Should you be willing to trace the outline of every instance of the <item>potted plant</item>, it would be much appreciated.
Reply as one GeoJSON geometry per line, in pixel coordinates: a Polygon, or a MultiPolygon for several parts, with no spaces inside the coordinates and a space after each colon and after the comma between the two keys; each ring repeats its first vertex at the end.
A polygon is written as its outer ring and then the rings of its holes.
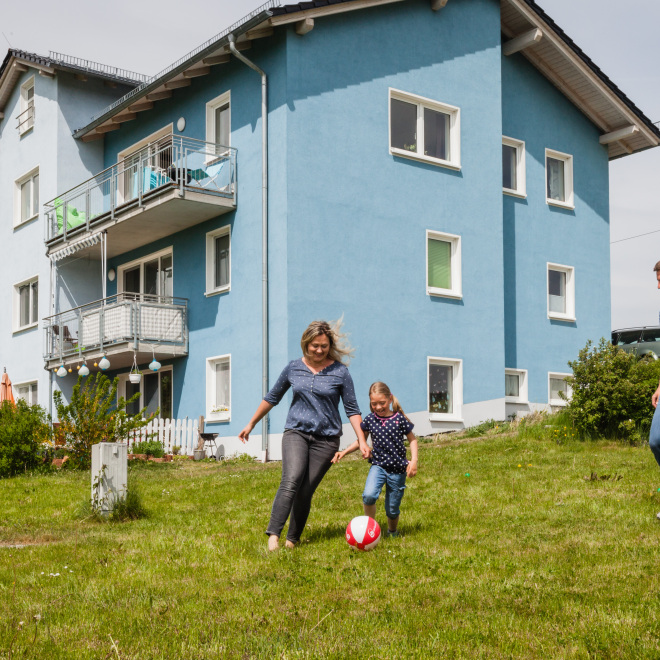
{"type": "Polygon", "coordinates": [[[142,375],[137,365],[136,359],[136,355],[134,353],[134,359],[133,364],[129,373],[129,379],[132,384],[139,384],[141,380],[142,375]]]}

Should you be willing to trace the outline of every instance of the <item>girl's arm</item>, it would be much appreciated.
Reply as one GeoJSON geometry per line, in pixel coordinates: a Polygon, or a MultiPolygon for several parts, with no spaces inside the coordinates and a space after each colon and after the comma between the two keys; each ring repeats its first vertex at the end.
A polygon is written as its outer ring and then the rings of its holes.
{"type": "Polygon", "coordinates": [[[239,439],[244,443],[249,440],[249,435],[256,425],[274,406],[265,400],[262,400],[257,410],[249,423],[239,434],[239,439]]]}
{"type": "Polygon", "coordinates": [[[416,436],[411,431],[406,436],[409,441],[411,450],[411,459],[408,464],[406,472],[408,477],[412,477],[416,475],[417,471],[418,455],[418,442],[416,436]]]}
{"type": "Polygon", "coordinates": [[[331,461],[332,463],[336,463],[340,461],[344,456],[355,451],[359,448],[359,443],[357,439],[356,441],[344,450],[337,452],[331,461]]]}

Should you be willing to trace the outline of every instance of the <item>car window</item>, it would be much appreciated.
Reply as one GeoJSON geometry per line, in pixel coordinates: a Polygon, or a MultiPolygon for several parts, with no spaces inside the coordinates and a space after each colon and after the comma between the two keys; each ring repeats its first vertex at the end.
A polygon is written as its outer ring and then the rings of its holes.
{"type": "Polygon", "coordinates": [[[643,331],[642,336],[642,341],[651,342],[660,341],[660,328],[648,328],[643,331]]]}
{"type": "Polygon", "coordinates": [[[636,330],[634,331],[626,331],[618,333],[618,341],[616,342],[619,346],[620,344],[626,345],[637,344],[641,340],[642,332],[641,330],[636,330]]]}

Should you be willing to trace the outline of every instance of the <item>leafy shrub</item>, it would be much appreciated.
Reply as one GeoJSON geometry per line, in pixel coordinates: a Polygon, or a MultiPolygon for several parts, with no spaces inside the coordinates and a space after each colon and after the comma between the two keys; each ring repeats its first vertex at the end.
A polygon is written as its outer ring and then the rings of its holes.
{"type": "Polygon", "coordinates": [[[626,440],[630,442],[638,442],[648,433],[654,410],[651,404],[651,398],[658,385],[660,374],[660,362],[647,357],[640,359],[602,339],[597,347],[592,347],[590,340],[580,352],[577,360],[569,363],[574,375],[566,379],[572,388],[572,397],[566,409],[575,427],[581,436],[595,436],[626,440]]]}
{"type": "Polygon", "coordinates": [[[73,389],[69,405],[64,405],[62,392],[54,391],[54,400],[60,424],[58,434],[70,450],[69,455],[73,465],[80,468],[89,468],[91,461],[91,446],[101,442],[120,442],[126,440],[132,430],[143,427],[157,415],[158,411],[143,419],[146,407],[134,416],[125,413],[126,404],[137,400],[139,392],[127,401],[122,397],[117,401],[118,377],[111,382],[103,373],[98,372],[85,380],[80,375],[73,389]]]}
{"type": "Polygon", "coordinates": [[[137,454],[145,454],[156,458],[160,458],[164,456],[164,448],[161,442],[157,440],[146,440],[135,443],[132,448],[132,453],[137,454]]]}
{"type": "Polygon", "coordinates": [[[39,454],[41,444],[47,440],[50,432],[45,411],[37,405],[33,406],[28,405],[24,400],[18,400],[15,405],[7,401],[0,402],[0,477],[9,477],[26,470],[31,470],[37,467],[42,460],[39,454]]]}

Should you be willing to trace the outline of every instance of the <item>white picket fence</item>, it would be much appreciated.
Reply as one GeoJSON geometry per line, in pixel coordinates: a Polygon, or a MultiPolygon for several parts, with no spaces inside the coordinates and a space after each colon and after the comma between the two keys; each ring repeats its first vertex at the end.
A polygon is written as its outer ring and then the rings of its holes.
{"type": "Polygon", "coordinates": [[[179,454],[193,455],[193,450],[197,447],[198,437],[198,420],[186,419],[157,419],[153,420],[143,427],[132,432],[128,438],[129,453],[135,443],[149,439],[157,439],[163,444],[166,453],[172,453],[172,447],[177,446],[181,447],[179,454]]]}

